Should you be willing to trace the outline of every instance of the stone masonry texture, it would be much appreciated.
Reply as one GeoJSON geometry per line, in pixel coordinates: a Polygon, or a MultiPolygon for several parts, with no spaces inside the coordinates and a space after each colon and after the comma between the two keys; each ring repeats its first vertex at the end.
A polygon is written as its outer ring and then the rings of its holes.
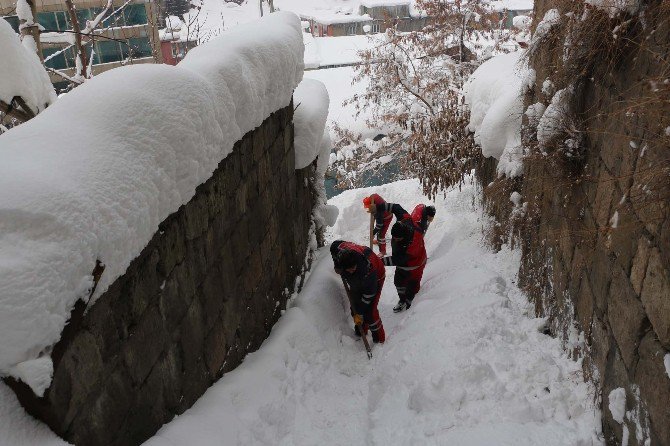
{"type": "Polygon", "coordinates": [[[209,180],[198,187],[192,200],[162,222],[157,233],[124,274],[89,309],[80,301],[52,354],[55,368],[53,382],[43,398],[36,398],[23,383],[8,381],[29,412],[49,425],[56,433],[75,445],[96,446],[123,446],[138,445],[155,433],[161,425],[187,409],[220,377],[240,364],[245,355],[259,347],[279,317],[301,273],[308,246],[312,209],[315,198],[310,180],[314,172],[313,165],[296,172],[294,165],[292,110],[290,106],[273,114],[259,127],[246,135],[220,164],[209,180]]]}
{"type": "MultiPolygon", "coordinates": [[[[614,113],[623,104],[634,104],[637,98],[646,97],[648,84],[638,80],[668,73],[663,61],[652,54],[667,52],[670,36],[668,8],[662,15],[645,17],[644,30],[656,29],[645,41],[649,52],[631,44],[612,64],[598,52],[591,73],[575,73],[570,80],[576,88],[570,106],[585,125],[583,129],[585,150],[582,160],[560,164],[551,155],[526,158],[523,178],[513,180],[497,179],[491,160],[483,160],[477,171],[486,196],[490,182],[506,192],[488,201],[488,207],[503,227],[511,227],[509,193],[518,190],[529,207],[526,218],[521,225],[510,230],[523,250],[519,281],[533,301],[538,315],[548,317],[548,331],[563,340],[566,350],[576,358],[583,358],[584,373],[596,386],[602,406],[604,440],[609,445],[622,445],[625,427],[629,434],[628,446],[670,446],[670,379],[664,367],[664,356],[670,353],[670,208],[666,191],[670,181],[666,171],[658,170],[665,180],[652,185],[654,168],[668,162],[670,147],[659,143],[647,132],[658,125],[659,116],[670,116],[669,104],[661,105],[657,113],[614,113]],[[610,391],[625,388],[627,414],[622,425],[615,421],[608,408],[610,391]],[[658,199],[658,190],[664,188],[666,194],[658,199]]],[[[530,66],[536,70],[536,83],[526,97],[526,106],[538,102],[548,103],[550,98],[541,89],[547,77],[557,84],[556,67],[562,63],[567,32],[560,24],[553,31],[557,44],[543,46],[529,58],[530,66]]],[[[553,7],[565,13],[566,0],[535,0],[535,24],[553,7]]],[[[645,1],[645,7],[662,6],[660,2],[645,1]]]]}

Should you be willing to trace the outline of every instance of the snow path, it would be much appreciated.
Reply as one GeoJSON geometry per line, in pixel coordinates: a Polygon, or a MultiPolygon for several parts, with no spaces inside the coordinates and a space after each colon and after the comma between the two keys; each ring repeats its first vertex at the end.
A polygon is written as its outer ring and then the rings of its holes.
{"type": "MultiPolygon", "coordinates": [[[[530,307],[514,283],[518,262],[518,253],[505,249],[495,255],[482,246],[481,228],[486,223],[479,210],[473,209],[474,187],[466,187],[437,200],[437,216],[426,237],[430,259],[424,276],[424,285],[410,311],[399,314],[391,313],[397,298],[390,269],[379,307],[387,334],[387,344],[373,346],[374,359],[367,361],[361,342],[354,339],[341,284],[325,248],[308,281],[259,351],[249,355],[240,367],[223,377],[186,413],[164,426],[146,446],[246,444],[312,445],[415,444],[484,445],[599,445],[600,414],[593,404],[593,388],[583,382],[580,365],[566,358],[557,341],[538,332],[543,321],[529,317],[530,307]]],[[[340,217],[330,235],[364,243],[367,236],[367,221],[359,203],[372,189],[347,191],[328,202],[340,207],[340,217]]],[[[373,190],[408,207],[427,200],[421,194],[417,180],[409,180],[378,187],[373,190]]]]}
{"type": "MultiPolygon", "coordinates": [[[[533,312],[514,283],[519,254],[505,249],[495,255],[482,246],[481,228],[487,223],[478,209],[473,208],[475,190],[469,186],[436,200],[437,216],[426,237],[429,256],[423,287],[410,311],[399,314],[391,313],[397,298],[392,282],[393,270],[389,269],[379,310],[387,333],[386,345],[373,345],[373,360],[367,361],[361,342],[354,339],[341,283],[333,271],[327,249],[323,249],[301,294],[297,296],[259,351],[249,354],[242,365],[222,378],[191,409],[163,427],[147,446],[296,445],[386,445],[523,446],[582,446],[603,444],[597,437],[601,417],[593,402],[593,388],[582,382],[580,365],[567,359],[556,340],[538,333],[543,321],[527,316],[533,312]]],[[[373,190],[408,207],[427,200],[421,195],[417,180],[409,180],[374,188],[347,191],[329,201],[341,209],[332,236],[364,242],[367,236],[367,220],[361,210],[361,199],[373,190]]],[[[26,415],[9,389],[0,382],[0,446],[65,445],[43,425],[26,415]]]]}

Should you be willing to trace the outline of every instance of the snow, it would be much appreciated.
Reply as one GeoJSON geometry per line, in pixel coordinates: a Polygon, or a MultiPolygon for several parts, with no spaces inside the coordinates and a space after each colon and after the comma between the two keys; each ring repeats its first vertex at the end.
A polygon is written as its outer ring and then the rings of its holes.
{"type": "Polygon", "coordinates": [[[529,30],[532,23],[532,18],[528,16],[524,15],[521,15],[513,17],[513,26],[518,29],[524,31],[525,31],[529,30]]]}
{"type": "Polygon", "coordinates": [[[34,18],[32,14],[32,10],[30,6],[26,0],[17,0],[16,5],[16,13],[19,18],[27,22],[21,26],[29,26],[34,24],[34,18]]]}
{"type": "MultiPolygon", "coordinates": [[[[355,94],[362,94],[368,83],[367,79],[352,85],[352,81],[354,74],[354,67],[338,67],[340,68],[324,69],[305,72],[305,77],[319,80],[324,83],[328,91],[330,99],[328,118],[328,123],[330,127],[335,123],[354,132],[359,132],[365,137],[373,137],[380,131],[368,128],[365,121],[370,115],[370,109],[364,110],[362,114],[357,117],[355,107],[353,104],[343,105],[343,101],[350,98],[355,94]]],[[[331,137],[336,138],[335,134],[331,132],[331,137]]]]}
{"type": "Polygon", "coordinates": [[[527,111],[526,109],[525,114],[528,117],[528,121],[531,126],[537,127],[538,124],[546,109],[546,107],[542,102],[538,102],[528,106],[527,111]]]}
{"type": "MultiPolygon", "coordinates": [[[[247,1],[239,5],[218,0],[203,0],[201,10],[193,9],[185,17],[186,23],[197,22],[200,36],[205,41],[220,33],[222,29],[228,30],[240,25],[255,20],[259,17],[260,10],[258,1],[247,1]]],[[[273,0],[276,10],[293,12],[304,18],[313,18],[322,23],[366,22],[372,20],[368,15],[360,15],[361,0],[273,0]]],[[[400,1],[404,4],[410,3],[410,16],[422,16],[422,11],[416,10],[415,1],[388,0],[384,3],[400,1]]],[[[265,13],[269,12],[266,6],[265,13]]]]}
{"type": "Polygon", "coordinates": [[[618,227],[619,219],[619,215],[618,210],[614,212],[614,213],[610,220],[610,224],[612,229],[616,229],[618,227]]]}
{"type": "MultiPolygon", "coordinates": [[[[15,96],[21,96],[31,110],[36,113],[43,110],[56,100],[56,94],[47,74],[36,53],[27,49],[20,41],[19,37],[5,20],[0,20],[0,51],[3,61],[0,65],[0,100],[9,104],[15,96]]],[[[16,5],[24,4],[24,0],[16,5]]]]}
{"type": "Polygon", "coordinates": [[[542,85],[542,92],[545,96],[549,97],[553,97],[554,94],[556,90],[555,84],[548,78],[546,79],[545,79],[542,85]]]}
{"type": "Polygon", "coordinates": [[[299,19],[292,13],[280,12],[193,49],[177,67],[165,65],[134,65],[105,72],[64,96],[31,121],[0,135],[0,348],[0,375],[11,374],[15,365],[42,356],[58,339],[76,299],[87,298],[92,279],[90,275],[98,259],[106,266],[92,300],[102,294],[149,242],[160,222],[193,197],[196,187],[207,179],[242,136],[262,123],[271,113],[290,104],[293,91],[303,77],[303,47],[299,19]]]}
{"type": "Polygon", "coordinates": [[[521,138],[521,127],[523,111],[523,94],[529,82],[528,76],[533,72],[523,68],[521,60],[523,53],[521,51],[496,56],[483,63],[471,76],[464,88],[465,101],[471,112],[468,129],[475,133],[475,141],[481,146],[483,155],[487,157],[493,157],[499,160],[497,170],[499,175],[515,177],[523,173],[521,138]]]}
{"type": "Polygon", "coordinates": [[[49,386],[51,382],[53,374],[53,363],[50,356],[43,356],[38,358],[25,361],[18,364],[10,369],[10,374],[15,377],[28,384],[36,395],[41,397],[49,386]]]}
{"type": "MultiPolygon", "coordinates": [[[[191,409],[164,426],[146,446],[246,444],[306,445],[319,444],[356,445],[379,444],[528,445],[603,445],[597,437],[600,426],[599,412],[593,405],[594,388],[583,381],[580,363],[569,361],[557,340],[537,332],[541,320],[527,316],[534,311],[514,283],[520,254],[507,248],[496,254],[486,250],[481,241],[482,211],[471,204],[476,193],[474,186],[465,186],[462,192],[452,191],[435,203],[438,212],[426,239],[429,256],[423,286],[410,311],[398,314],[391,312],[397,298],[389,269],[379,308],[388,338],[384,345],[373,345],[373,359],[368,361],[361,343],[354,338],[344,292],[326,248],[321,250],[302,292],[296,296],[259,350],[247,356],[238,368],[222,377],[191,409]]],[[[366,244],[369,222],[361,207],[361,199],[374,191],[409,208],[426,200],[416,179],[371,188],[346,191],[328,203],[340,208],[340,215],[330,235],[366,244]]]]}
{"type": "Polygon", "coordinates": [[[666,373],[668,376],[669,379],[670,377],[670,353],[667,353],[664,357],[664,364],[666,372],[666,373]]]}
{"type": "Polygon", "coordinates": [[[312,37],[314,51],[313,59],[318,62],[318,66],[332,66],[353,64],[361,62],[361,57],[359,52],[370,48],[381,40],[371,36],[356,35],[358,36],[324,37],[312,37]]]}
{"type": "Polygon", "coordinates": [[[617,423],[622,424],[624,420],[626,401],[626,393],[624,388],[618,388],[611,391],[608,396],[608,406],[613,418],[617,423]]]}
{"type": "Polygon", "coordinates": [[[589,4],[595,7],[606,11],[612,17],[613,17],[622,12],[627,12],[631,14],[634,14],[638,12],[640,7],[640,0],[585,0],[585,3],[589,4]]]}
{"type": "Polygon", "coordinates": [[[549,105],[544,112],[538,123],[537,134],[538,143],[541,149],[546,149],[551,141],[564,129],[569,111],[568,106],[570,97],[572,94],[572,88],[558,90],[553,97],[549,105]]]}
{"type": "Polygon", "coordinates": [[[319,154],[324,133],[328,113],[329,99],[325,85],[320,81],[312,79],[303,79],[296,89],[294,95],[294,103],[295,111],[294,116],[295,136],[294,140],[295,150],[295,169],[303,169],[313,162],[319,154]]]}
{"type": "Polygon", "coordinates": [[[360,2],[361,6],[369,7],[392,6],[408,6],[412,4],[412,0],[361,0],[360,2]]]}
{"type": "Polygon", "coordinates": [[[69,444],[58,438],[47,426],[28,415],[19,403],[15,395],[6,384],[0,381],[0,444],[3,446],[65,446],[69,444]]]}
{"type": "Polygon", "coordinates": [[[534,44],[538,42],[544,38],[548,34],[552,28],[560,22],[560,12],[556,9],[549,9],[545,14],[543,18],[537,26],[532,38],[532,43],[534,44]]]}
{"type": "Polygon", "coordinates": [[[534,4],[534,0],[500,0],[496,1],[492,1],[491,4],[494,10],[499,11],[505,10],[522,11],[532,11],[534,4]]]}

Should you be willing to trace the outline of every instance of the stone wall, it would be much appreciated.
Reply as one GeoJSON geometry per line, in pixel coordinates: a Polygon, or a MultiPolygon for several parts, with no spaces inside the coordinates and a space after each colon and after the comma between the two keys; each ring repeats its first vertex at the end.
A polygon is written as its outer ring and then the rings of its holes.
{"type": "MultiPolygon", "coordinates": [[[[503,194],[490,207],[501,221],[514,229],[523,251],[520,281],[534,301],[538,315],[549,317],[550,332],[562,339],[566,348],[575,358],[582,357],[586,377],[594,382],[600,392],[603,417],[603,434],[608,445],[620,445],[627,434],[629,445],[670,446],[670,380],[663,361],[670,352],[670,170],[670,147],[663,131],[670,116],[669,104],[650,103],[646,108],[635,105],[651,98],[648,79],[670,75],[659,53],[667,60],[670,35],[667,8],[664,13],[644,16],[645,24],[638,24],[634,18],[620,32],[625,38],[614,42],[614,58],[605,57],[606,45],[601,41],[601,53],[593,55],[593,64],[562,79],[556,75],[565,69],[564,46],[568,31],[562,24],[551,31],[554,44],[541,46],[529,59],[537,74],[536,84],[526,99],[526,105],[538,102],[548,104],[551,97],[542,91],[543,83],[549,77],[562,89],[571,84],[576,89],[570,107],[576,116],[584,151],[581,156],[570,160],[558,152],[536,153],[527,158],[522,181],[497,180],[499,190],[513,185],[529,205],[525,220],[515,225],[509,222],[510,208],[509,193],[503,194]],[[622,424],[614,420],[608,407],[610,391],[625,388],[627,414],[622,424]]],[[[536,23],[549,8],[557,8],[564,14],[566,1],[538,0],[535,4],[536,23]]],[[[479,168],[482,184],[487,185],[496,178],[489,165],[479,168]]],[[[662,6],[660,2],[645,2],[645,7],[662,6]]]]}
{"type": "Polygon", "coordinates": [[[53,382],[43,398],[36,398],[27,386],[19,382],[9,381],[22,403],[31,414],[43,420],[58,434],[77,445],[137,445],[152,435],[163,424],[190,407],[209,386],[225,373],[239,365],[246,354],[257,349],[269,333],[303,272],[315,195],[310,180],[314,172],[313,165],[297,172],[294,167],[292,110],[290,106],[271,115],[261,126],[244,136],[207,182],[199,186],[193,199],[164,221],[151,241],[120,278],[84,313],[85,304],[79,303],[52,354],[55,369],[53,382]]]}

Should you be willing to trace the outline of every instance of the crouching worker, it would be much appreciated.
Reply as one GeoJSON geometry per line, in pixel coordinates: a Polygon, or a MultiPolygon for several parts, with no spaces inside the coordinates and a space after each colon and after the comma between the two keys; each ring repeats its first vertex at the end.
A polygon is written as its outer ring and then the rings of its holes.
{"type": "Polygon", "coordinates": [[[424,236],[426,233],[430,224],[433,220],[436,213],[435,207],[431,205],[427,206],[423,204],[418,204],[412,212],[411,217],[414,222],[421,230],[424,236]]]}
{"type": "Polygon", "coordinates": [[[421,220],[417,223],[411,214],[407,213],[399,204],[388,203],[378,206],[379,210],[387,210],[393,212],[397,219],[391,230],[392,240],[391,239],[392,255],[383,257],[383,265],[396,267],[394,281],[399,297],[399,303],[392,309],[396,313],[410,308],[414,298],[420,289],[420,285],[427,258],[424,240],[424,233],[436,213],[432,206],[424,207],[425,211],[421,210],[421,216],[426,215],[425,225],[421,226],[421,220]]]}
{"type": "Polygon", "coordinates": [[[365,335],[370,330],[372,334],[372,338],[375,343],[383,343],[385,339],[384,328],[377,308],[385,278],[385,268],[380,258],[369,248],[349,242],[338,240],[331,244],[330,249],[336,272],[340,275],[350,291],[352,308],[351,313],[354,318],[356,334],[360,336],[358,329],[359,322],[365,335]]]}
{"type": "Polygon", "coordinates": [[[386,235],[391,222],[393,218],[393,214],[389,211],[377,211],[377,205],[387,203],[379,194],[373,194],[363,199],[363,205],[367,212],[373,214],[375,219],[375,225],[373,231],[373,236],[375,236],[376,243],[379,247],[380,254],[386,255],[386,235]]]}

